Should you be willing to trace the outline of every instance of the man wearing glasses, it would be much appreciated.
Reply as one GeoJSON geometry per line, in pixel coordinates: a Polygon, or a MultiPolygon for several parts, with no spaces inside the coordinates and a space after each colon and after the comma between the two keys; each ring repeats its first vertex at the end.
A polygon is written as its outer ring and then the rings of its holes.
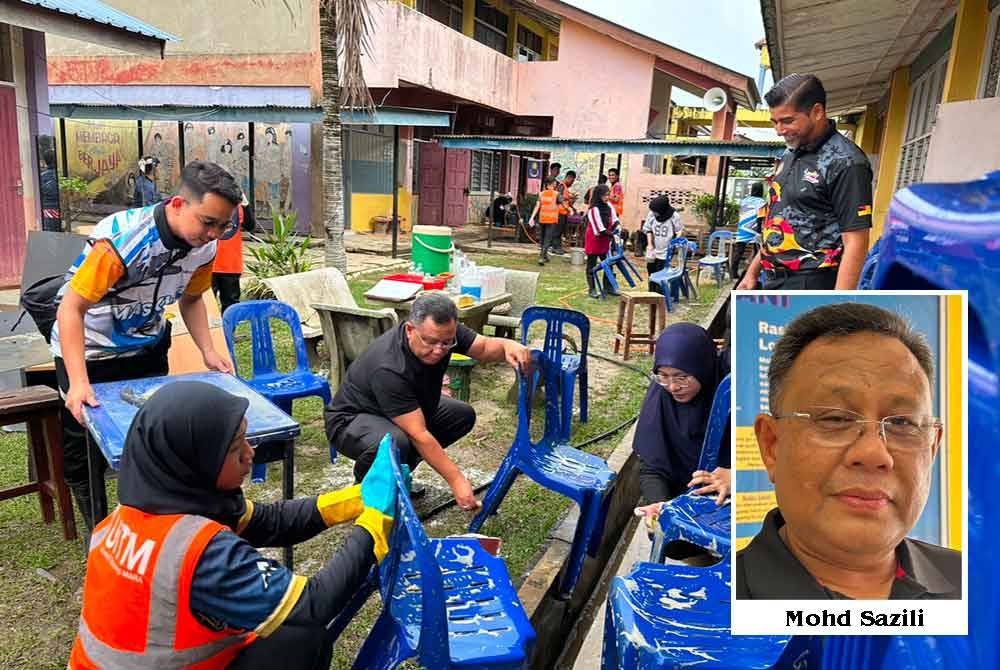
{"type": "Polygon", "coordinates": [[[104,480],[106,462],[94,448],[89,456],[83,424],[83,406],[98,404],[90,384],[167,374],[170,327],[163,314],[166,307],[176,302],[181,315],[208,369],[232,373],[232,363],[213,348],[203,294],[210,286],[217,239],[236,232],[231,219],[234,206],[242,200],[240,190],[229,173],[211,162],[193,161],[182,170],[180,194],[158,203],[115,213],[98,223],[80,256],[69,269],[56,297],[58,310],[50,341],[58,383],[66,404],[62,420],[64,434],[65,476],[89,530],[108,514],[104,480]]]}
{"type": "Polygon", "coordinates": [[[423,459],[448,483],[461,510],[472,511],[480,507],[469,481],[443,450],[471,431],[475,422],[475,412],[471,405],[440,394],[452,352],[467,355],[481,362],[507,361],[514,368],[530,365],[530,349],[510,340],[483,336],[459,323],[455,303],[444,293],[424,293],[414,301],[408,320],[378,338],[349,368],[344,382],[324,412],[326,432],[331,446],[355,462],[355,481],[360,482],[371,466],[380,441],[386,433],[392,434],[399,448],[401,461],[413,468],[423,459]]]}
{"type": "Polygon", "coordinates": [[[933,359],[924,338],[898,315],[877,307],[856,303],[841,303],[816,308],[794,319],[776,345],[769,369],[769,400],[771,413],[758,415],[754,428],[763,462],[774,486],[778,507],[767,514],[761,531],[736,557],[736,595],[749,599],[961,599],[961,553],[906,537],[926,505],[934,461],[941,443],[942,425],[932,414],[933,359]]]}

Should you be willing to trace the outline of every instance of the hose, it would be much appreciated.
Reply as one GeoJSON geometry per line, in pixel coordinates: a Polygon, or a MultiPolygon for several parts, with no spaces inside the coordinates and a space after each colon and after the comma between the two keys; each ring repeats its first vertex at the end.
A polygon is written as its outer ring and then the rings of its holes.
{"type": "MultiPolygon", "coordinates": [[[[586,447],[608,439],[628,427],[637,420],[639,414],[637,413],[618,425],[598,435],[589,438],[580,443],[571,446],[577,449],[582,449],[586,447]]],[[[588,351],[587,356],[604,361],[637,373],[647,380],[653,380],[650,372],[629,363],[588,351]]],[[[419,520],[423,522],[434,517],[452,507],[456,502],[455,498],[450,498],[418,516],[419,520]]],[[[493,484],[494,478],[474,488],[472,494],[477,495],[488,489],[493,484]]],[[[574,339],[564,336],[572,347],[573,353],[579,353],[574,339]]],[[[563,300],[581,292],[575,292],[558,299],[562,304],[566,304],[563,300]]],[[[601,320],[588,314],[589,319],[601,320]]]]}

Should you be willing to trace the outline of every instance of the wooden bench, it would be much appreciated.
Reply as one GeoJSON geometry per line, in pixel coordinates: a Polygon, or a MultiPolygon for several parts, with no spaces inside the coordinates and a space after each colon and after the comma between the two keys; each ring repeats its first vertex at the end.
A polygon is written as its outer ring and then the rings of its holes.
{"type": "Polygon", "coordinates": [[[69,491],[63,476],[63,452],[60,414],[63,402],[56,390],[43,386],[31,386],[23,389],[8,391],[0,391],[0,426],[22,423],[26,424],[30,470],[34,479],[28,483],[0,490],[0,501],[34,493],[38,494],[43,520],[47,524],[54,520],[54,503],[58,508],[64,536],[68,541],[77,538],[74,514],[69,491]]]}

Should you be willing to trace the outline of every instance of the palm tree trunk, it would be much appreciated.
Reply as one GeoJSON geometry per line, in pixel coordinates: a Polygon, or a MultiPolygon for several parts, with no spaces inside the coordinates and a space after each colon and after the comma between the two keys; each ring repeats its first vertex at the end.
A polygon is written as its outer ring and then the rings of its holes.
{"type": "Polygon", "coordinates": [[[322,167],[324,228],[326,233],[325,265],[339,270],[344,274],[347,270],[347,258],[343,242],[344,230],[344,214],[342,168],[342,128],[340,120],[340,110],[341,94],[339,76],[337,14],[337,1],[321,2],[320,13],[320,40],[323,86],[323,154],[322,167]]]}

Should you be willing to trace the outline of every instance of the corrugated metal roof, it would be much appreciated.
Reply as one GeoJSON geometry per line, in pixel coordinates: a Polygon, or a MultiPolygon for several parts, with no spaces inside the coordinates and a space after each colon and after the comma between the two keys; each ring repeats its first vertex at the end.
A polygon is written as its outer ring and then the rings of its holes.
{"type": "Polygon", "coordinates": [[[786,145],[782,141],[766,142],[754,142],[742,140],[716,140],[709,138],[682,138],[663,140],[642,138],[622,139],[538,137],[475,135],[442,135],[435,138],[443,148],[540,151],[573,150],[581,152],[653,154],[662,155],[690,155],[768,157],[780,157],[786,150],[786,145]]]}
{"type": "Polygon", "coordinates": [[[148,37],[166,41],[181,41],[178,37],[161,30],[130,15],[116,9],[97,0],[20,0],[22,3],[99,23],[148,37]]]}

